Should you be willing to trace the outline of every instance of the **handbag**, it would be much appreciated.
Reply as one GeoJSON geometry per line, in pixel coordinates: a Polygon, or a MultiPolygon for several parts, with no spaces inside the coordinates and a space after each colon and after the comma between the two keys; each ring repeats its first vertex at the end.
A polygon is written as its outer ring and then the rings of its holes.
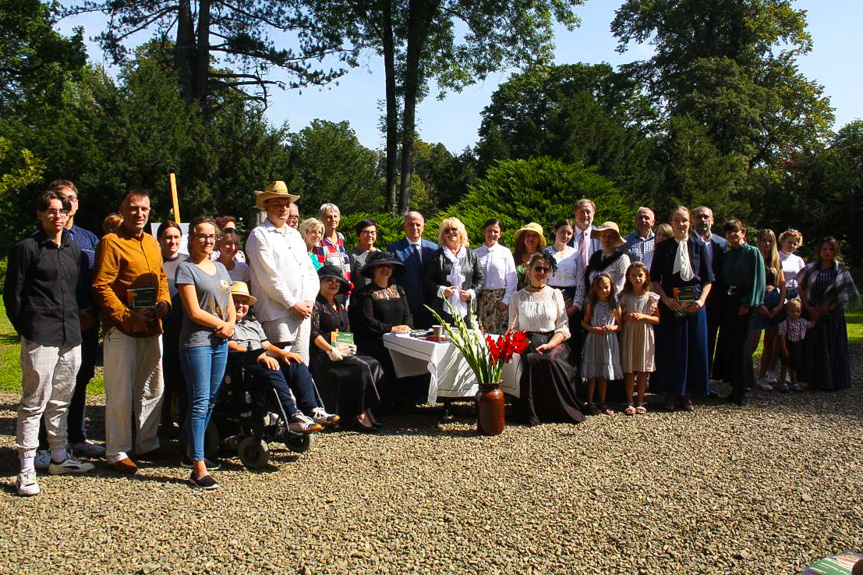
{"type": "Polygon", "coordinates": [[[555,332],[548,332],[528,331],[527,334],[529,342],[528,350],[531,352],[536,352],[537,348],[550,342],[555,332]]]}

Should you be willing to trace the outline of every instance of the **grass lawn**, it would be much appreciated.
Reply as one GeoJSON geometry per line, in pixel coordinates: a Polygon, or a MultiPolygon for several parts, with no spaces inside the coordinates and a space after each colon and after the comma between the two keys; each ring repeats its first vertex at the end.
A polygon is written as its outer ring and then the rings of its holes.
{"type": "MultiPolygon", "coordinates": [[[[20,353],[20,338],[15,332],[6,315],[5,307],[0,300],[0,391],[20,392],[21,386],[20,353]]],[[[104,386],[101,367],[97,367],[96,375],[88,387],[88,394],[104,395],[104,386]]]]}

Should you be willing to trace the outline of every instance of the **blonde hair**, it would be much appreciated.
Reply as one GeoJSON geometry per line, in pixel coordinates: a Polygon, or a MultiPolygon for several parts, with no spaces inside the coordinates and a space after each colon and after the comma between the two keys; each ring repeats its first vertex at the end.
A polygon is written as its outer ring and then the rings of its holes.
{"type": "Polygon", "coordinates": [[[661,233],[667,237],[665,238],[671,239],[673,236],[673,229],[670,224],[666,223],[662,223],[657,226],[654,231],[655,236],[661,233]]]}
{"type": "Polygon", "coordinates": [[[105,234],[114,233],[118,230],[123,221],[123,217],[120,215],[115,213],[111,213],[103,219],[102,227],[105,234]]]}
{"type": "Polygon", "coordinates": [[[456,217],[449,217],[442,221],[439,228],[438,241],[439,244],[444,245],[445,231],[450,228],[455,228],[458,232],[459,238],[462,245],[469,248],[469,241],[464,224],[456,217]]]}
{"type": "Polygon", "coordinates": [[[321,229],[323,231],[325,228],[324,224],[319,219],[313,218],[307,218],[299,224],[298,230],[302,237],[305,241],[306,233],[311,228],[321,229]]]}
{"type": "Polygon", "coordinates": [[[797,240],[798,247],[803,245],[803,236],[798,230],[790,228],[780,234],[778,241],[779,247],[783,244],[786,238],[791,237],[797,240]]]}
{"type": "Polygon", "coordinates": [[[771,229],[767,228],[761,231],[759,235],[759,244],[764,235],[769,235],[772,240],[772,246],[769,258],[765,258],[765,266],[774,274],[777,285],[782,285],[785,280],[779,256],[777,241],[774,233],[771,229]]]}

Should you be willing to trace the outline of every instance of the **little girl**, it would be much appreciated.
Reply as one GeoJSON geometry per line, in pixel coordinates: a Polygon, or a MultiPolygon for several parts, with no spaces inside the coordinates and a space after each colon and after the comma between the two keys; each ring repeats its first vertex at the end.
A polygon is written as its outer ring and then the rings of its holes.
{"type": "Polygon", "coordinates": [[[605,273],[596,275],[591,285],[582,326],[588,334],[585,340],[582,365],[582,376],[588,378],[588,412],[593,415],[602,414],[610,415],[614,413],[606,403],[607,380],[621,379],[621,370],[617,337],[615,332],[619,331],[620,312],[611,275],[605,273]],[[593,402],[595,390],[599,392],[599,409],[593,402]]]}
{"type": "Polygon", "coordinates": [[[624,411],[625,415],[643,414],[647,412],[644,397],[649,373],[655,370],[654,359],[655,348],[653,326],[659,324],[658,295],[650,290],[650,275],[646,265],[641,262],[634,262],[627,270],[624,291],[621,297],[621,307],[623,319],[621,350],[621,362],[624,374],[625,388],[628,405],[624,411]],[[633,389],[637,378],[637,408],[633,403],[633,389]]]}

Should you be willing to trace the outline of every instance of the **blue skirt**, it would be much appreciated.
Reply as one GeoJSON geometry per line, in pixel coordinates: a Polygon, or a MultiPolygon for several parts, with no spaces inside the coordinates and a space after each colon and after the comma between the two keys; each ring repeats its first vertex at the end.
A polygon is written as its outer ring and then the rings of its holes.
{"type": "Polygon", "coordinates": [[[706,313],[704,308],[693,314],[682,317],[676,317],[674,312],[660,303],[660,323],[655,329],[656,353],[656,371],[650,376],[650,387],[652,392],[663,395],[678,396],[688,395],[695,396],[706,396],[709,392],[709,382],[708,339],[706,313]]]}

